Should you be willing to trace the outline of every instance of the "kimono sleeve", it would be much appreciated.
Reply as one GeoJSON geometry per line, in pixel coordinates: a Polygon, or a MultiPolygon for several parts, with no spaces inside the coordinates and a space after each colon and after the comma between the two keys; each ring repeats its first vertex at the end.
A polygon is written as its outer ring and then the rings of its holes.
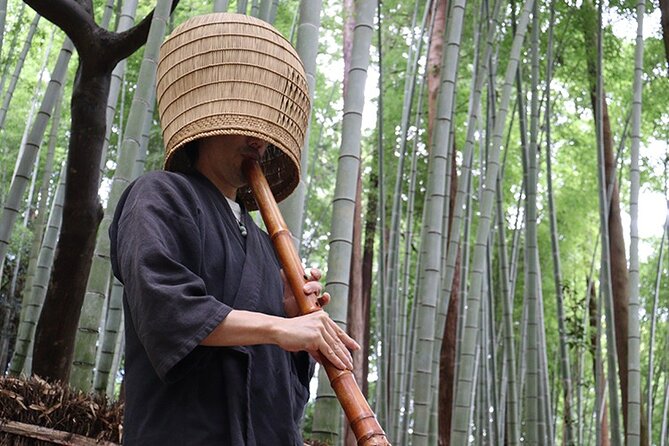
{"type": "MultiPolygon", "coordinates": [[[[197,272],[201,270],[202,255],[201,236],[198,221],[200,210],[187,184],[166,180],[158,181],[161,177],[150,176],[133,184],[119,204],[110,232],[112,244],[112,262],[115,274],[124,285],[129,317],[153,367],[160,378],[166,382],[178,378],[169,373],[229,314],[231,308],[207,293],[206,286],[197,272]]],[[[179,366],[179,376],[184,367],[179,366]]]]}

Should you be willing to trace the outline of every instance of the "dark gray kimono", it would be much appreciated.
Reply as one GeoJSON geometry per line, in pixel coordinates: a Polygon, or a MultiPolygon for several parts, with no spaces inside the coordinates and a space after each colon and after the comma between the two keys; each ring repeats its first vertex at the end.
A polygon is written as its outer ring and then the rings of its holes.
{"type": "Polygon", "coordinates": [[[241,215],[249,233],[243,238],[228,204],[215,186],[204,177],[160,171],[146,174],[128,187],[120,200],[110,231],[112,264],[115,276],[124,284],[124,304],[126,337],[124,445],[198,445],[303,445],[298,425],[308,398],[308,384],[314,366],[306,353],[292,354],[272,345],[232,348],[199,346],[200,342],[235,308],[284,316],[282,297],[283,289],[279,266],[268,236],[257,227],[246,212],[241,215]]]}

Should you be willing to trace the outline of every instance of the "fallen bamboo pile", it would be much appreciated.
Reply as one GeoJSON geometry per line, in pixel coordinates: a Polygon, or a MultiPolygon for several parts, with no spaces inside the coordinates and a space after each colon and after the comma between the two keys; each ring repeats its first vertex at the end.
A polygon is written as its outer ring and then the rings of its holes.
{"type": "Polygon", "coordinates": [[[60,445],[83,446],[114,446],[121,443],[123,405],[119,403],[110,403],[104,398],[83,393],[58,384],[49,383],[37,377],[22,379],[4,376],[0,381],[0,445],[17,446],[39,446],[60,445]]]}

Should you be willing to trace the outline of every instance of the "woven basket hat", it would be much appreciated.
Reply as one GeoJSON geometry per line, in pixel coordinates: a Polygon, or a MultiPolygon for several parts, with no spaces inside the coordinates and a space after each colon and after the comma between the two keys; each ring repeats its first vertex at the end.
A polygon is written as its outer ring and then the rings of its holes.
{"type": "MultiPolygon", "coordinates": [[[[280,201],[289,195],[299,182],[301,148],[304,142],[310,107],[309,94],[302,63],[293,47],[277,30],[262,20],[240,14],[214,13],[194,17],[179,25],[161,46],[157,74],[157,96],[161,125],[166,148],[165,170],[189,172],[193,170],[187,147],[200,138],[217,135],[244,135],[257,137],[270,143],[261,164],[276,200],[280,201]]],[[[256,210],[257,206],[248,187],[238,190],[238,197],[249,210],[256,210]]]]}

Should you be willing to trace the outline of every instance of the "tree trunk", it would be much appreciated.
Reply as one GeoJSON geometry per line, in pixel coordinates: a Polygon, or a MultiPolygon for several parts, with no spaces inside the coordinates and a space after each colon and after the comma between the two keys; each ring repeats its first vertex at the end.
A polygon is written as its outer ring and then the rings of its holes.
{"type": "MultiPolygon", "coordinates": [[[[105,108],[109,92],[112,71],[118,62],[127,57],[146,41],[152,14],[148,16],[138,25],[124,33],[111,33],[94,23],[92,1],[73,2],[62,0],[25,0],[37,12],[64,30],[77,49],[80,62],[73,88],[71,107],[72,125],[68,150],[67,181],[63,214],[63,224],[45,303],[36,332],[33,364],[34,372],[45,378],[65,382],[68,378],[74,347],[74,340],[91,264],[97,229],[103,214],[98,195],[101,155],[105,132],[105,108]]],[[[170,0],[160,0],[158,5],[170,6],[170,0]]]]}
{"type": "Polygon", "coordinates": [[[441,77],[441,67],[443,54],[444,38],[446,31],[446,24],[448,0],[431,0],[426,7],[433,8],[434,15],[427,60],[428,107],[428,151],[431,146],[431,139],[437,112],[437,100],[441,77]],[[433,2],[437,4],[433,7],[433,2]]]}
{"type": "Polygon", "coordinates": [[[104,214],[97,193],[99,181],[100,150],[90,150],[94,147],[101,148],[104,141],[106,103],[97,98],[108,98],[111,73],[90,73],[82,60],[75,82],[72,99],[72,131],[68,155],[67,179],[63,215],[63,222],[46,299],[37,327],[34,351],[33,368],[35,373],[42,377],[67,382],[74,348],[74,340],[91,264],[98,226],[104,214]]]}
{"type": "Polygon", "coordinates": [[[628,393],[627,377],[628,371],[628,352],[627,348],[628,326],[628,307],[629,301],[628,274],[624,233],[622,225],[620,206],[620,200],[616,174],[615,158],[610,123],[605,95],[603,95],[602,106],[602,114],[604,129],[605,166],[606,170],[607,191],[611,188],[611,196],[608,221],[609,233],[611,280],[613,295],[615,332],[616,336],[616,347],[618,358],[618,372],[622,397],[623,417],[625,425],[627,425],[628,393]]]}
{"type": "Polygon", "coordinates": [[[457,328],[459,301],[461,258],[462,256],[458,255],[452,289],[448,309],[441,350],[440,361],[439,396],[439,446],[448,446],[451,444],[450,439],[455,379],[455,362],[457,335],[458,327],[457,328]]]}
{"type": "MultiPolygon", "coordinates": [[[[446,446],[450,444],[450,429],[452,416],[454,389],[456,345],[458,328],[457,324],[459,303],[460,281],[461,257],[458,251],[454,274],[454,279],[451,288],[449,301],[439,355],[438,404],[438,440],[439,446],[446,446]]],[[[444,249],[451,243],[449,239],[453,224],[458,182],[456,163],[457,157],[454,145],[451,154],[451,179],[449,201],[449,215],[447,224],[444,249]]],[[[447,255],[443,255],[445,261],[447,255]]]]}
{"type": "Polygon", "coordinates": [[[661,13],[661,23],[662,35],[667,63],[667,70],[669,74],[669,0],[659,0],[659,5],[661,13]]]}

